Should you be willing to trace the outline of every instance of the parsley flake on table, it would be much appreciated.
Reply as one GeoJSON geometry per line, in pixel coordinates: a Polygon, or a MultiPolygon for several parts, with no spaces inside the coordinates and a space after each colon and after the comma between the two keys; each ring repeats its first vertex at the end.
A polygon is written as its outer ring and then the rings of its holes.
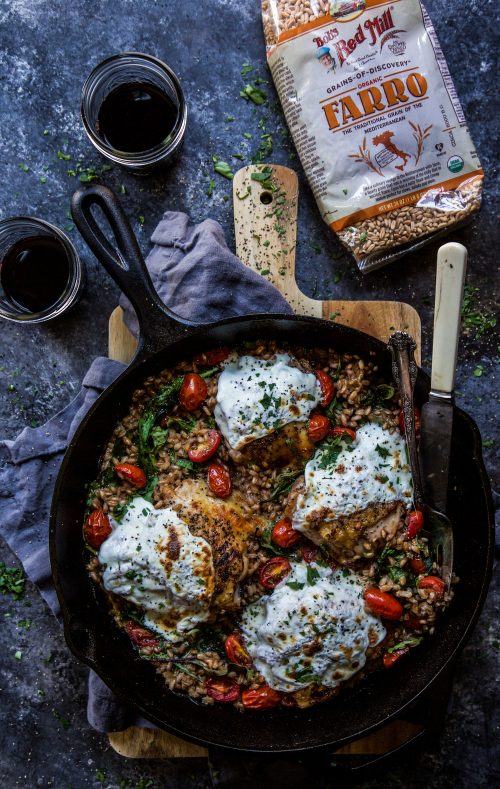
{"type": "Polygon", "coordinates": [[[215,172],[231,181],[234,177],[234,174],[231,169],[230,165],[226,162],[219,160],[218,157],[213,157],[214,167],[215,172]]]}
{"type": "Polygon", "coordinates": [[[4,594],[9,593],[14,595],[15,599],[20,599],[24,592],[25,588],[26,578],[22,569],[13,567],[7,567],[4,562],[0,562],[0,591],[4,594]]]}
{"type": "Polygon", "coordinates": [[[247,101],[251,101],[257,105],[261,105],[265,103],[267,99],[266,94],[256,86],[256,81],[252,83],[247,84],[243,90],[241,90],[239,95],[247,101]]]}

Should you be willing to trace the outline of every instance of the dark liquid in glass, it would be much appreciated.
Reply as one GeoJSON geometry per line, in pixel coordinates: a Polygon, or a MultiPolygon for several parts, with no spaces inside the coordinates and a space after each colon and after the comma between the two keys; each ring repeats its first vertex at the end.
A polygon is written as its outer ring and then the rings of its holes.
{"type": "Polygon", "coordinates": [[[17,310],[27,313],[37,313],[47,309],[56,303],[63,293],[68,283],[70,268],[66,250],[56,238],[40,236],[23,238],[11,247],[2,260],[0,270],[0,280],[6,298],[17,310]]]}
{"type": "Polygon", "coordinates": [[[98,132],[107,143],[116,150],[130,153],[147,151],[158,146],[170,135],[177,121],[178,109],[168,95],[153,85],[146,83],[130,83],[121,85],[110,92],[105,98],[98,111],[97,128],[98,132]]]}

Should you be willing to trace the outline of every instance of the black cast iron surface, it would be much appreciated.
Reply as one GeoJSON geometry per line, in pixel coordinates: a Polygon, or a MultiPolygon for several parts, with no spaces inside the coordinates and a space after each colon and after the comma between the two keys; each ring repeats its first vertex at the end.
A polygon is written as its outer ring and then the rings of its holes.
{"type": "MultiPolygon", "coordinates": [[[[67,216],[77,159],[97,169],[102,165],[82,132],[78,115],[79,88],[92,66],[105,56],[120,50],[143,50],[166,60],[179,74],[188,98],[189,116],[185,146],[181,158],[167,176],[137,180],[117,168],[102,175],[102,182],[126,189],[123,199],[145,252],[150,234],[164,208],[187,211],[197,222],[209,215],[221,222],[229,242],[233,244],[230,184],[212,173],[211,155],[226,159],[240,151],[247,162],[260,144],[259,121],[264,118],[274,140],[273,161],[297,167],[272,87],[264,85],[271,102],[259,109],[239,99],[239,91],[257,72],[267,80],[257,0],[205,0],[201,5],[172,0],[145,4],[136,0],[70,3],[64,0],[4,0],[0,1],[2,98],[0,102],[1,217],[32,213],[67,228],[85,259],[90,280],[84,298],[73,313],[54,325],[29,328],[2,323],[0,386],[2,434],[13,438],[25,424],[40,424],[71,400],[92,357],[106,352],[106,320],[117,299],[117,289],[83,248],[67,216]],[[244,79],[240,75],[242,63],[252,63],[255,70],[244,79]],[[217,181],[212,199],[205,194],[211,177],[217,181]],[[42,347],[46,365],[38,363],[42,347]]],[[[34,589],[29,588],[22,601],[3,600],[1,709],[2,781],[3,785],[72,787],[105,786],[207,787],[208,767],[199,760],[127,763],[110,749],[105,737],[89,730],[85,717],[85,670],[69,655],[57,625],[34,589]],[[33,620],[29,631],[17,625],[28,618],[33,620]]],[[[473,313],[493,314],[498,297],[496,251],[498,246],[495,129],[497,94],[490,91],[497,45],[496,3],[486,0],[428,0],[427,6],[435,24],[487,175],[484,208],[469,228],[448,236],[469,246],[469,284],[480,289],[473,313]]],[[[496,568],[488,600],[477,630],[459,662],[448,718],[440,745],[409,765],[363,784],[367,787],[491,787],[500,781],[499,572],[496,568]]],[[[436,245],[363,279],[323,225],[301,173],[298,252],[298,282],[306,294],[320,298],[395,298],[413,303],[422,315],[424,331],[424,368],[429,362],[436,245]]],[[[495,369],[498,341],[489,328],[481,337],[474,327],[463,334],[457,383],[459,405],[475,415],[487,445],[485,453],[494,485],[498,486],[494,421],[498,385],[495,369]]],[[[13,566],[13,555],[2,545],[0,559],[13,566]]]]}

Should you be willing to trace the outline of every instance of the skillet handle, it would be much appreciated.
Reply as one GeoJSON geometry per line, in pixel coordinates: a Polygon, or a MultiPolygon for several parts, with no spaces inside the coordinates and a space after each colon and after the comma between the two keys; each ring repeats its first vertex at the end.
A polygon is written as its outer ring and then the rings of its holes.
{"type": "Polygon", "coordinates": [[[96,257],[130,301],[136,312],[140,328],[139,353],[152,351],[188,333],[186,328],[197,324],[179,316],[170,310],[160,299],[153,285],[137,241],[120,201],[112,190],[101,185],[93,185],[77,189],[72,198],[71,211],[75,224],[87,244],[96,257]],[[112,231],[116,247],[107,239],[92,212],[95,205],[101,209],[112,231]]]}

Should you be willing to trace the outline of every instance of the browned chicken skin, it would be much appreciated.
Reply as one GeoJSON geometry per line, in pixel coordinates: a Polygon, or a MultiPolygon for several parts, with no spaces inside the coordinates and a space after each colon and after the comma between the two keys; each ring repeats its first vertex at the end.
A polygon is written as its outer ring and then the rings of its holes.
{"type": "Polygon", "coordinates": [[[262,438],[251,441],[240,450],[230,450],[231,457],[237,463],[244,463],[253,462],[265,468],[290,466],[292,468],[301,468],[308,459],[313,456],[315,445],[308,437],[307,423],[301,422],[293,422],[262,438]]]}
{"type": "Polygon", "coordinates": [[[207,485],[202,481],[186,480],[175,490],[164,490],[163,493],[168,500],[168,505],[174,508],[193,534],[203,538],[211,545],[215,576],[215,585],[212,607],[229,611],[238,607],[238,583],[245,576],[248,564],[247,549],[249,540],[266,526],[264,520],[255,515],[249,516],[244,511],[240,497],[234,493],[227,499],[221,500],[211,495],[207,485]]]}
{"type": "MultiPolygon", "coordinates": [[[[350,564],[354,561],[371,554],[395,535],[403,510],[403,505],[397,501],[388,503],[370,504],[363,510],[347,515],[340,516],[332,520],[332,515],[330,511],[318,509],[309,523],[309,528],[306,536],[315,544],[323,546],[334,559],[341,564],[350,564]],[[369,543],[369,549],[364,545],[369,543]]],[[[299,494],[304,490],[304,478],[300,477],[291,489],[285,508],[285,516],[292,518],[299,494]]]]}

